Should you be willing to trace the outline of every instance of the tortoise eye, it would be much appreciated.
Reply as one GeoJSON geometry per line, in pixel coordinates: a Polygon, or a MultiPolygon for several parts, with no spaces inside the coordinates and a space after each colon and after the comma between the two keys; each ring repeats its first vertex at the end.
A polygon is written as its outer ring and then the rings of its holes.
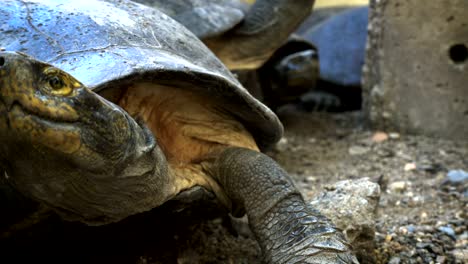
{"type": "Polygon", "coordinates": [[[52,76],[48,81],[50,87],[55,90],[59,90],[63,88],[65,85],[63,81],[60,77],[56,76],[52,76]]]}
{"type": "Polygon", "coordinates": [[[44,71],[44,87],[47,92],[53,95],[63,96],[67,96],[71,94],[75,87],[76,89],[79,85],[78,81],[73,81],[74,79],[70,76],[63,72],[55,68],[51,67],[44,71]]]}

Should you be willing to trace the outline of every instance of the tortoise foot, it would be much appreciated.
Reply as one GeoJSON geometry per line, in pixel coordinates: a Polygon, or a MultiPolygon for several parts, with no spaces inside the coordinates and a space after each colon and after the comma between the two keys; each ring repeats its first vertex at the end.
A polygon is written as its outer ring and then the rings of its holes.
{"type": "Polygon", "coordinates": [[[281,201],[265,215],[261,221],[254,224],[257,228],[257,234],[262,242],[264,249],[265,259],[267,263],[358,263],[344,237],[343,233],[336,229],[330,221],[308,205],[302,199],[299,195],[295,195],[287,197],[281,201]]]}
{"type": "Polygon", "coordinates": [[[313,91],[303,95],[300,99],[300,103],[304,110],[312,112],[332,112],[337,111],[342,108],[342,103],[340,98],[334,94],[322,91],[313,91]]]}

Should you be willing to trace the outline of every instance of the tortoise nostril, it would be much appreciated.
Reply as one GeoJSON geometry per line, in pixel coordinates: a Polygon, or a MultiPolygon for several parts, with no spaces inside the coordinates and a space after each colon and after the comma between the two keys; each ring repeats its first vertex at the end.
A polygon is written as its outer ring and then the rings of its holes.
{"type": "Polygon", "coordinates": [[[4,57],[0,57],[0,67],[4,66],[5,62],[5,58],[4,57]]]}

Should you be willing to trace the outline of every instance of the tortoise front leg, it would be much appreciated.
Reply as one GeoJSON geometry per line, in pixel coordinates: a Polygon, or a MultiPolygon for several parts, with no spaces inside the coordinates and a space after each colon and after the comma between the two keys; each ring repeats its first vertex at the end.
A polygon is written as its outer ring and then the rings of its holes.
{"type": "Polygon", "coordinates": [[[210,171],[223,187],[228,195],[232,200],[234,206],[244,208],[248,216],[250,226],[258,240],[268,263],[358,263],[344,237],[329,220],[305,202],[287,174],[276,162],[264,154],[247,149],[237,148],[228,148],[215,161],[210,171]]]}

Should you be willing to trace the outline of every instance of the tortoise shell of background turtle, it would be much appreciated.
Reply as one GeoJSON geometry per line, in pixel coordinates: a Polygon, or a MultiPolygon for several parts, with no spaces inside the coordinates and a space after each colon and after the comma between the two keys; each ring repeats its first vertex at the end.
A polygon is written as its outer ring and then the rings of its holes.
{"type": "Polygon", "coordinates": [[[273,53],[285,43],[290,35],[310,13],[314,2],[313,0],[297,0],[293,1],[283,0],[257,0],[250,6],[249,1],[235,0],[189,0],[175,1],[153,0],[134,0],[137,2],[160,9],[186,27],[202,40],[229,69],[236,70],[257,69],[270,58],[273,53]]]}

